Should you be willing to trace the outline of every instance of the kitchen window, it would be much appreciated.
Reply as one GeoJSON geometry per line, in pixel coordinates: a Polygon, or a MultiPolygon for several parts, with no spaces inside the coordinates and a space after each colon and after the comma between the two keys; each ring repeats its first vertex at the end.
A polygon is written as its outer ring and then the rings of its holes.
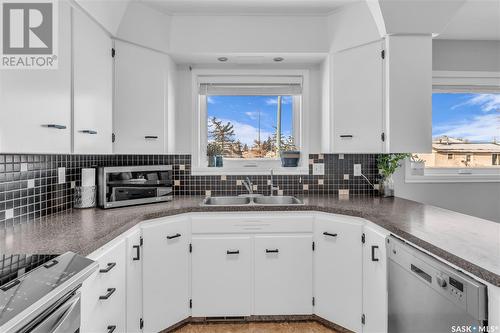
{"type": "Polygon", "coordinates": [[[294,174],[307,172],[307,149],[302,141],[304,128],[303,112],[306,89],[304,83],[307,77],[307,72],[295,72],[291,75],[280,75],[269,73],[242,74],[227,72],[223,75],[210,75],[198,73],[194,77],[196,93],[195,99],[199,121],[196,155],[193,162],[193,174],[267,174],[272,168],[278,173],[294,174]],[[298,167],[286,168],[281,167],[280,155],[282,151],[290,151],[297,150],[302,154],[298,167]]]}
{"type": "Polygon", "coordinates": [[[411,182],[457,182],[461,181],[474,182],[500,181],[500,160],[500,73],[473,73],[474,77],[468,77],[471,73],[460,73],[452,73],[447,76],[441,72],[437,80],[435,74],[432,99],[432,151],[428,153],[414,153],[411,163],[407,163],[406,181],[411,182]]]}

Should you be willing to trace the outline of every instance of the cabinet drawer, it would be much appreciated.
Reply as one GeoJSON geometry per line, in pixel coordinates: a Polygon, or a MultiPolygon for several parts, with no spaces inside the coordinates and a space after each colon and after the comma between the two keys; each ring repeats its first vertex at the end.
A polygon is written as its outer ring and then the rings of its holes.
{"type": "Polygon", "coordinates": [[[108,332],[108,326],[116,326],[114,332],[126,332],[125,314],[126,308],[126,290],[125,277],[126,273],[125,262],[125,241],[123,240],[109,249],[103,249],[104,252],[94,259],[99,263],[99,269],[90,277],[84,282],[82,289],[82,332],[108,332]]]}
{"type": "Polygon", "coordinates": [[[244,233],[286,233],[290,232],[297,233],[305,233],[312,232],[313,228],[313,217],[309,215],[290,215],[286,214],[280,215],[257,215],[241,216],[233,215],[221,216],[220,214],[217,216],[192,216],[192,234],[199,234],[244,233]]]}

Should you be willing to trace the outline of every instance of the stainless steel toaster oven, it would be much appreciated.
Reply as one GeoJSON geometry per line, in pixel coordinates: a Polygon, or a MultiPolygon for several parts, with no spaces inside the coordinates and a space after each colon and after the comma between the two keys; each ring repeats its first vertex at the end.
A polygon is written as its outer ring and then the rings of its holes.
{"type": "Polygon", "coordinates": [[[173,183],[172,176],[172,165],[155,165],[153,166],[136,166],[102,167],[98,169],[98,194],[99,206],[102,208],[109,208],[125,206],[168,201],[172,200],[172,187],[173,183]]]}

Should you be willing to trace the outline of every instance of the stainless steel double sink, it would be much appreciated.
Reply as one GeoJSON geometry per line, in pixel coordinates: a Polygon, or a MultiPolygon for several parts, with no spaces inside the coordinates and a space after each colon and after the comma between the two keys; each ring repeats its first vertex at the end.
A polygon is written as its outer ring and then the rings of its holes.
{"type": "Polygon", "coordinates": [[[293,196],[228,196],[226,197],[209,197],[205,198],[201,204],[203,206],[253,206],[257,205],[264,206],[289,206],[304,205],[304,203],[299,199],[293,196]]]}

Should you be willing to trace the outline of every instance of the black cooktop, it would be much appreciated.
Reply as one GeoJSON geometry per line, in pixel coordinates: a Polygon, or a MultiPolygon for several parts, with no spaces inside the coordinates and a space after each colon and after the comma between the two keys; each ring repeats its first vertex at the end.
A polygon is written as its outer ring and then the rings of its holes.
{"type": "Polygon", "coordinates": [[[0,327],[33,304],[70,279],[88,266],[94,263],[89,259],[70,252],[59,256],[55,255],[18,255],[0,256],[0,327]]]}

